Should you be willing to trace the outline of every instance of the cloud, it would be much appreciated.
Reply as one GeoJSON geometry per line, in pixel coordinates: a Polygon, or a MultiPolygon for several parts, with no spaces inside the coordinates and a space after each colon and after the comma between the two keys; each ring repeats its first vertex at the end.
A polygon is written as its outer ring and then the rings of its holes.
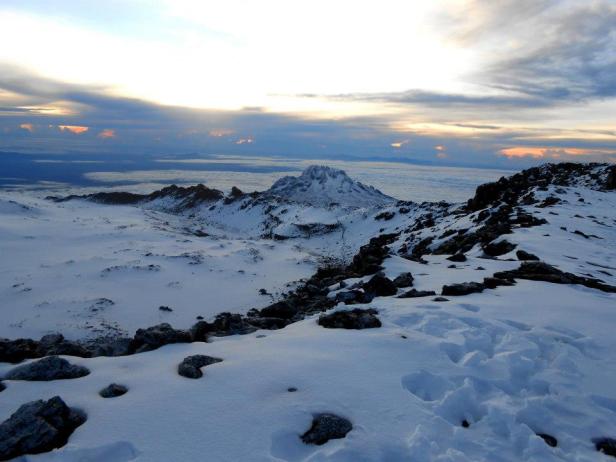
{"type": "Polygon", "coordinates": [[[116,136],[115,130],[111,129],[104,129],[97,135],[99,138],[106,139],[115,138],[116,136]]]}
{"type": "Polygon", "coordinates": [[[588,148],[562,147],[517,146],[500,150],[500,154],[509,158],[520,158],[529,157],[537,159],[560,159],[566,157],[596,157],[606,156],[607,158],[616,154],[616,149],[588,148]]]}
{"type": "Polygon", "coordinates": [[[86,126],[70,125],[59,125],[58,128],[62,131],[67,131],[77,135],[87,132],[90,128],[86,126]]]}
{"type": "Polygon", "coordinates": [[[33,124],[29,123],[21,123],[19,127],[24,130],[28,130],[31,134],[34,130],[33,124]]]}

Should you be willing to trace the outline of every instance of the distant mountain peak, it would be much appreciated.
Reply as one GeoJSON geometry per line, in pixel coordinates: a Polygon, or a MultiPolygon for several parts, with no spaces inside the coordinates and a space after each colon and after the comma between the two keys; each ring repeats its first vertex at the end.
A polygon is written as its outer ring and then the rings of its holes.
{"type": "Polygon", "coordinates": [[[265,194],[289,201],[319,206],[327,206],[333,204],[350,207],[368,207],[386,204],[395,200],[391,197],[384,194],[372,186],[367,186],[352,179],[342,170],[320,165],[313,165],[308,167],[298,176],[287,176],[277,180],[265,194]]]}

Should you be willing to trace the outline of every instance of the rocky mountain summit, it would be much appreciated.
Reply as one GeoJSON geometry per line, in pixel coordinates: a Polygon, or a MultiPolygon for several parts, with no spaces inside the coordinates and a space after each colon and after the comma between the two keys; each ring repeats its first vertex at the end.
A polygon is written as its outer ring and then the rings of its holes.
{"type": "MultiPolygon", "coordinates": [[[[463,204],[398,202],[331,169],[311,166],[300,176],[280,179],[268,191],[246,195],[237,188],[227,195],[203,186],[165,188],[149,195],[94,195],[47,203],[69,216],[70,227],[85,227],[93,218],[77,219],[92,208],[106,220],[95,222],[96,239],[117,234],[119,243],[76,252],[67,263],[59,258],[25,267],[23,281],[13,281],[10,303],[23,309],[6,329],[35,331],[36,323],[61,302],[39,300],[49,287],[31,277],[49,269],[55,285],[69,274],[62,304],[71,288],[82,284],[101,298],[86,304],[87,321],[119,326],[117,335],[81,337],[61,331],[81,316],[78,293],[69,310],[54,312],[55,334],[47,324],[39,337],[0,339],[0,377],[2,430],[15,437],[2,450],[11,457],[61,446],[70,435],[70,444],[54,453],[69,460],[174,460],[176,441],[167,429],[176,423],[217,431],[183,435],[182,458],[195,461],[207,451],[213,460],[455,460],[552,461],[613,460],[616,437],[614,394],[616,299],[616,166],[604,164],[548,164],[478,187],[475,195],[463,204]],[[77,424],[60,422],[62,438],[26,446],[20,421],[40,424],[46,396],[62,395],[62,416],[72,409],[88,410],[77,424]],[[119,328],[130,319],[153,320],[126,333],[119,328]],[[131,234],[142,212],[156,233],[148,234],[141,227],[131,234]],[[111,221],[115,209],[130,213],[125,224],[111,221]],[[275,276],[290,284],[276,291],[266,284],[275,276]],[[291,272],[304,264],[310,271],[292,281],[291,272]],[[251,283],[252,296],[231,306],[251,283]],[[199,310],[226,288],[208,313],[199,310]],[[140,290],[125,304],[125,294],[134,286],[140,290]],[[152,306],[146,318],[142,311],[142,298],[152,306]],[[28,296],[37,300],[28,318],[28,296]],[[80,262],[81,253],[95,256],[80,262]],[[124,409],[110,412],[117,402],[124,409]]],[[[43,215],[34,201],[17,219],[52,223],[53,211],[43,215]]],[[[37,242],[36,234],[27,241],[29,253],[37,242]]]]}

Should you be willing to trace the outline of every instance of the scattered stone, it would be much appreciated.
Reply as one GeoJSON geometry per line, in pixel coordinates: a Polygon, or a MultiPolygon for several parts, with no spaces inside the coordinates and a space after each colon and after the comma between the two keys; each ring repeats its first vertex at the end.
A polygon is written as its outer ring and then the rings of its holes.
{"type": "Polygon", "coordinates": [[[351,423],[348,419],[332,414],[324,413],[314,417],[311,428],[301,436],[302,441],[306,444],[322,445],[332,439],[339,439],[343,438],[351,431],[353,427],[351,423]]]}
{"type": "Polygon", "coordinates": [[[203,355],[193,355],[185,358],[178,366],[178,374],[184,377],[195,379],[201,378],[204,375],[200,368],[223,361],[222,359],[203,355]]]}
{"type": "Polygon", "coordinates": [[[461,426],[464,428],[468,428],[470,427],[470,423],[465,419],[461,422],[461,426]]]}
{"type": "Polygon", "coordinates": [[[290,387],[286,390],[289,392],[297,392],[298,389],[295,387],[290,387]]]}
{"type": "Polygon", "coordinates": [[[389,296],[397,294],[397,288],[393,281],[386,277],[380,274],[376,274],[367,282],[363,284],[363,288],[366,294],[371,294],[374,296],[389,296]]]}
{"type": "Polygon", "coordinates": [[[86,416],[81,412],[68,407],[60,397],[56,396],[47,401],[40,400],[27,403],[19,407],[17,411],[0,425],[0,460],[7,460],[27,454],[36,454],[49,451],[64,446],[75,429],[86,421],[86,416]]]}
{"type": "Polygon", "coordinates": [[[448,285],[444,285],[442,289],[441,295],[458,296],[468,295],[469,294],[482,292],[486,288],[483,283],[471,282],[466,282],[464,283],[460,283],[448,285]]]}
{"type": "Polygon", "coordinates": [[[262,288],[260,289],[259,290],[259,294],[262,295],[270,295],[268,291],[266,289],[262,288]]]}
{"type": "Polygon", "coordinates": [[[448,265],[447,268],[451,269],[455,269],[458,267],[454,264],[450,264],[452,265],[448,265]]]}
{"type": "Polygon", "coordinates": [[[416,289],[412,289],[406,292],[405,292],[397,297],[398,298],[414,298],[421,297],[432,296],[436,295],[436,292],[432,291],[421,291],[416,289]]]}
{"type": "Polygon", "coordinates": [[[483,250],[486,255],[493,257],[500,256],[510,252],[517,246],[505,240],[501,240],[497,242],[492,242],[484,246],[483,250]]]}
{"type": "Polygon", "coordinates": [[[411,272],[404,272],[400,274],[393,280],[394,285],[399,288],[404,288],[411,287],[413,284],[414,278],[411,272]]]}
{"type": "Polygon", "coordinates": [[[112,398],[116,397],[121,396],[127,393],[128,388],[122,385],[113,383],[99,391],[99,395],[104,398],[112,398]]]}
{"type": "Polygon", "coordinates": [[[447,257],[447,260],[454,262],[463,262],[467,261],[467,258],[465,254],[460,252],[454,254],[449,257],[447,257]]]}
{"type": "Polygon", "coordinates": [[[523,250],[518,250],[516,253],[516,258],[517,256],[518,260],[525,261],[539,261],[540,259],[535,255],[530,253],[523,250]]]}
{"type": "Polygon", "coordinates": [[[377,311],[373,309],[355,309],[350,311],[339,311],[329,314],[321,315],[318,320],[318,324],[326,328],[361,329],[374,328],[378,328],[382,325],[379,319],[376,317],[377,311]]]}
{"type": "Polygon", "coordinates": [[[173,329],[168,323],[163,323],[144,329],[138,329],[131,343],[131,350],[136,353],[144,352],[154,350],[164,345],[178,343],[187,343],[191,341],[191,336],[189,332],[182,330],[173,329]]]}
{"type": "Polygon", "coordinates": [[[368,296],[363,292],[359,290],[349,290],[351,291],[337,292],[335,299],[336,303],[342,303],[350,305],[360,303],[368,303],[373,299],[369,296],[368,296]]]}
{"type": "Polygon", "coordinates": [[[537,433],[537,437],[538,436],[544,440],[547,445],[551,447],[555,447],[558,445],[558,441],[555,437],[545,433],[537,433]]]}
{"type": "Polygon", "coordinates": [[[381,220],[386,221],[390,220],[395,217],[395,212],[391,211],[385,211],[375,216],[375,220],[381,220]]]}
{"type": "Polygon", "coordinates": [[[438,296],[432,299],[432,301],[438,302],[443,302],[448,301],[450,300],[444,297],[438,296]]]}
{"type": "Polygon", "coordinates": [[[15,368],[9,371],[4,378],[8,380],[41,381],[47,381],[65,379],[73,379],[83,377],[91,373],[88,369],[82,366],[74,365],[70,363],[65,359],[55,356],[50,356],[15,368]]]}
{"type": "Polygon", "coordinates": [[[174,310],[172,309],[168,306],[159,306],[159,310],[162,311],[167,312],[171,312],[174,310]]]}
{"type": "Polygon", "coordinates": [[[481,271],[485,270],[485,268],[481,266],[479,266],[474,269],[481,271]]]}
{"type": "Polygon", "coordinates": [[[606,455],[616,457],[616,439],[605,437],[597,438],[593,439],[593,442],[597,451],[601,452],[606,455]]]}

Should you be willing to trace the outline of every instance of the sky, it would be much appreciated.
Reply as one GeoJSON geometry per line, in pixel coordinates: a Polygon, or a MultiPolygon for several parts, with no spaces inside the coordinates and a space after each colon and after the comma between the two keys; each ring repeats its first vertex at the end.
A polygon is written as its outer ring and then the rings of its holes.
{"type": "Polygon", "coordinates": [[[134,154],[171,155],[229,154],[290,157],[381,159],[439,165],[515,168],[548,161],[616,161],[616,0],[441,0],[426,2],[402,0],[356,1],[214,0],[71,0],[1,0],[0,9],[0,151],[26,153],[87,153],[124,157],[134,154]]]}

